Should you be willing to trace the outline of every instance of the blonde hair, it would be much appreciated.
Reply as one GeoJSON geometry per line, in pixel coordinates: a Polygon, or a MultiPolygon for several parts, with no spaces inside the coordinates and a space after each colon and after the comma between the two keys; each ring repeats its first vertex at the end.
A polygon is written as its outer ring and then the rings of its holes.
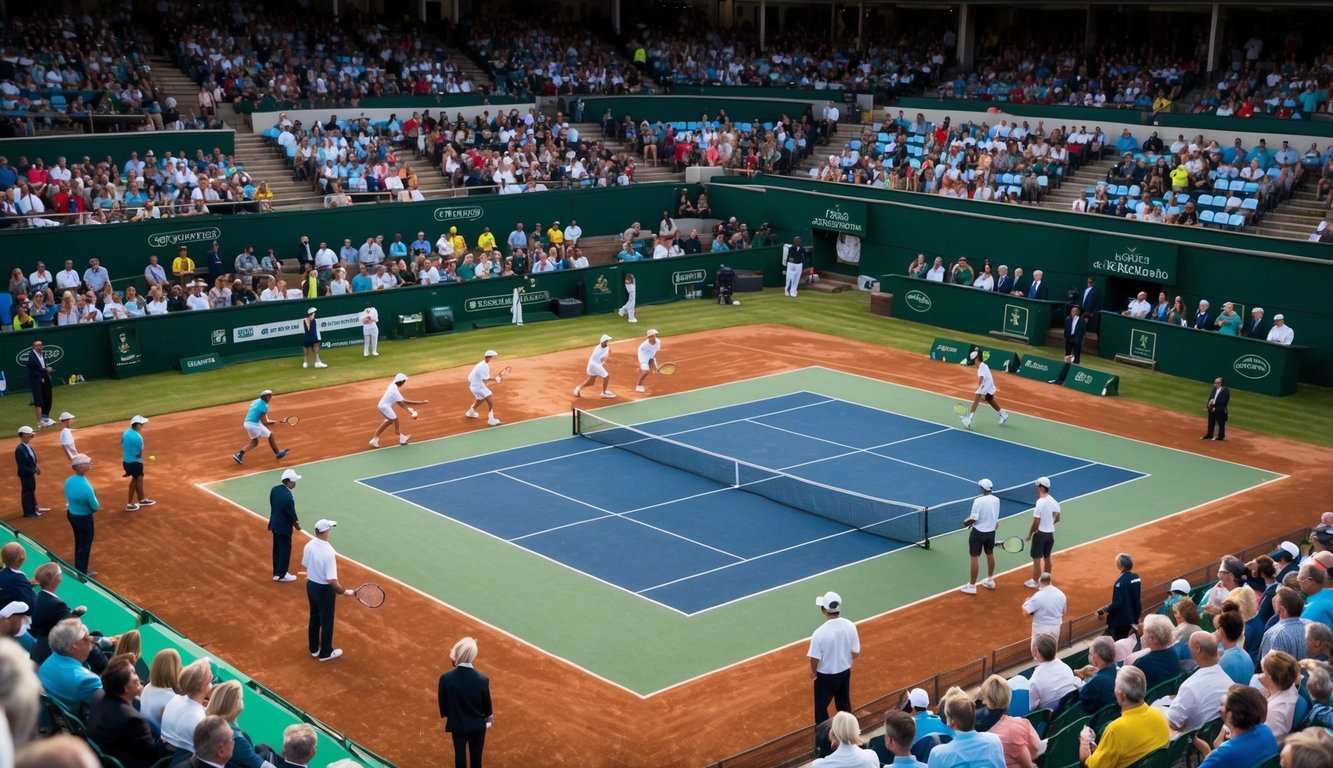
{"type": "Polygon", "coordinates": [[[1247,622],[1258,614],[1258,603],[1254,589],[1247,586],[1243,586],[1232,589],[1224,600],[1234,602],[1237,606],[1242,618],[1247,622]]]}
{"type": "Polygon", "coordinates": [[[830,731],[840,744],[844,743],[859,747],[862,743],[860,736],[860,726],[856,717],[847,711],[837,711],[832,719],[830,731]]]}
{"type": "Polygon", "coordinates": [[[980,697],[982,702],[988,709],[1002,713],[1007,712],[1012,698],[1012,693],[1008,683],[1005,678],[999,675],[991,675],[982,684],[980,688],[980,697]]]}
{"type": "Polygon", "coordinates": [[[138,630],[133,629],[121,634],[115,645],[115,655],[129,655],[136,663],[142,656],[142,641],[141,636],[138,630]]]}
{"type": "Polygon", "coordinates": [[[241,684],[233,679],[222,683],[213,688],[206,710],[206,714],[219,716],[233,724],[243,709],[243,690],[241,684]]]}
{"type": "Polygon", "coordinates": [[[178,690],[184,695],[192,697],[207,687],[211,683],[213,675],[210,662],[206,659],[199,659],[184,667],[178,678],[178,690]]]}
{"type": "Polygon", "coordinates": [[[455,664],[471,663],[475,658],[478,651],[477,644],[474,638],[470,637],[464,637],[455,643],[451,651],[450,656],[451,661],[455,664]]]}
{"type": "Polygon", "coordinates": [[[160,689],[171,689],[181,694],[178,685],[182,670],[182,662],[179,654],[174,648],[165,648],[155,655],[150,666],[148,684],[160,689]]]}

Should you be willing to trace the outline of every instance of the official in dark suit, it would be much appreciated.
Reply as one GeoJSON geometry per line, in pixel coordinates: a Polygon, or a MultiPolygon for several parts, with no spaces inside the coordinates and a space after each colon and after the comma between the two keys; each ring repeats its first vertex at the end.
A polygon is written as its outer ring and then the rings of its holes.
{"type": "Polygon", "coordinates": [[[451,734],[455,752],[455,768],[481,768],[485,735],[492,722],[492,705],[488,678],[473,668],[472,663],[477,655],[477,643],[472,637],[464,637],[455,644],[450,655],[454,668],[440,675],[438,687],[439,716],[446,719],[445,730],[451,734]]]}
{"type": "Polygon", "coordinates": [[[1085,334],[1087,329],[1087,323],[1082,316],[1080,307],[1072,304],[1069,308],[1069,314],[1065,319],[1064,339],[1065,361],[1055,383],[1063,384],[1067,376],[1071,363],[1078,364],[1081,360],[1081,351],[1085,334]]]}
{"type": "Polygon", "coordinates": [[[1243,324],[1241,334],[1246,337],[1266,340],[1269,330],[1268,326],[1264,323],[1264,311],[1261,307],[1256,307],[1251,310],[1251,317],[1243,324]]]}
{"type": "Polygon", "coordinates": [[[1220,441],[1225,440],[1225,427],[1228,416],[1228,407],[1230,395],[1229,389],[1224,386],[1224,381],[1222,377],[1216,377],[1214,384],[1207,402],[1208,420],[1207,433],[1200,439],[1220,441]]]}
{"type": "Polygon", "coordinates": [[[297,517],[292,491],[301,477],[292,469],[287,469],[282,474],[280,484],[272,488],[270,494],[270,518],[267,529],[273,534],[273,581],[284,582],[295,581],[297,577],[289,572],[292,548],[293,531],[302,530],[297,517]]]}
{"type": "Polygon", "coordinates": [[[24,518],[40,518],[49,508],[40,507],[37,501],[36,492],[37,485],[36,476],[41,474],[35,451],[30,445],[34,434],[33,427],[21,426],[18,431],[20,442],[15,449],[17,473],[20,480],[23,514],[24,518]]]}
{"type": "Polygon", "coordinates": [[[1101,290],[1096,284],[1095,279],[1090,276],[1087,280],[1087,285],[1080,298],[1079,305],[1085,321],[1093,332],[1096,332],[1099,321],[1098,313],[1102,310],[1102,301],[1101,290]]]}
{"type": "Polygon", "coordinates": [[[1044,274],[1042,270],[1035,270],[1033,274],[1033,280],[1027,291],[1027,297],[1031,299],[1044,300],[1048,299],[1048,291],[1043,279],[1044,274]]]}
{"type": "Polygon", "coordinates": [[[1079,701],[1084,711],[1089,714],[1096,712],[1109,704],[1115,703],[1114,684],[1117,671],[1115,642],[1109,637],[1104,636],[1096,639],[1089,650],[1089,661],[1092,668],[1096,670],[1091,676],[1087,677],[1079,691],[1079,701]]]}
{"type": "Polygon", "coordinates": [[[88,739],[98,745],[103,752],[115,758],[126,768],[150,768],[159,757],[159,746],[148,723],[134,707],[134,701],[144,688],[135,671],[134,664],[128,657],[118,657],[110,663],[101,675],[103,695],[92,703],[86,724],[88,739]]]}
{"type": "MultiPolygon", "coordinates": [[[[50,656],[49,633],[59,622],[68,618],[83,617],[84,608],[72,609],[56,593],[63,579],[63,573],[59,564],[48,562],[35,569],[34,576],[41,591],[37,593],[31,612],[32,623],[30,631],[36,642],[30,653],[38,665],[50,656]]],[[[107,658],[98,643],[94,643],[85,663],[94,673],[101,674],[107,664],[107,658]]]]}
{"type": "Polygon", "coordinates": [[[26,364],[26,371],[34,408],[39,427],[51,426],[55,423],[50,416],[52,405],[52,390],[51,375],[55,369],[47,365],[43,351],[43,343],[37,339],[32,345],[26,364]]]}
{"type": "Polygon", "coordinates": [[[1000,265],[998,268],[998,275],[995,286],[995,292],[1003,294],[1009,294],[1014,290],[1015,284],[1014,278],[1010,274],[1007,265],[1000,265]]]}
{"type": "Polygon", "coordinates": [[[1108,635],[1117,641],[1128,636],[1132,627],[1137,623],[1142,612],[1141,599],[1141,581],[1138,575],[1132,572],[1133,562],[1130,555],[1122,553],[1115,560],[1121,572],[1113,587],[1112,601],[1097,611],[1098,616],[1106,618],[1108,635]]]}
{"type": "Polygon", "coordinates": [[[9,542],[0,549],[0,558],[3,562],[3,570],[0,570],[0,608],[13,601],[23,602],[31,608],[36,602],[37,595],[28,576],[20,570],[26,561],[26,552],[19,542],[9,542]]]}
{"type": "Polygon", "coordinates": [[[1195,317],[1192,324],[1193,328],[1201,330],[1213,330],[1214,326],[1208,311],[1210,306],[1206,300],[1200,300],[1195,317]]]}

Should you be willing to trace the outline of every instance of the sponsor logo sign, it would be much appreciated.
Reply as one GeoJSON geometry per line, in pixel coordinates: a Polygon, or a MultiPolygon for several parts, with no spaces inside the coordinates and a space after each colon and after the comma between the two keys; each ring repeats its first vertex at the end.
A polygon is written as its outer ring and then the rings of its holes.
{"type": "MultiPolygon", "coordinates": [[[[513,301],[513,293],[507,293],[498,295],[482,296],[466,300],[464,304],[464,310],[468,312],[478,312],[507,309],[512,309],[513,301]]],[[[520,302],[523,307],[547,305],[552,298],[549,291],[520,292],[520,302]]]]}
{"type": "Polygon", "coordinates": [[[933,303],[929,295],[920,290],[914,289],[907,292],[904,297],[904,301],[908,308],[919,313],[925,313],[930,311],[933,303]]]}
{"type": "Polygon", "coordinates": [[[449,208],[443,207],[435,209],[433,216],[434,220],[440,222],[463,222],[479,220],[484,216],[484,209],[479,206],[472,206],[461,208],[449,208]]]}
{"type": "MultiPolygon", "coordinates": [[[[232,340],[237,343],[254,341],[277,337],[303,335],[303,318],[232,328],[232,340]]],[[[360,312],[316,319],[322,335],[334,331],[356,329],[360,327],[360,312]]]]}
{"type": "MultiPolygon", "coordinates": [[[[44,344],[42,352],[43,358],[48,367],[52,367],[65,356],[65,352],[62,347],[52,344],[44,344]]],[[[19,351],[15,357],[17,364],[21,367],[26,367],[29,358],[31,353],[31,347],[19,351]]]]}
{"type": "Polygon", "coordinates": [[[220,229],[216,227],[209,227],[200,229],[182,230],[176,230],[151,234],[147,239],[148,246],[152,248],[161,248],[171,246],[188,245],[194,243],[209,242],[220,239],[222,234],[220,229]]]}
{"type": "Polygon", "coordinates": [[[1255,354],[1246,354],[1238,358],[1233,364],[1233,369],[1242,377],[1253,380],[1259,380],[1268,376],[1271,371],[1271,366],[1265,358],[1255,354]]]}

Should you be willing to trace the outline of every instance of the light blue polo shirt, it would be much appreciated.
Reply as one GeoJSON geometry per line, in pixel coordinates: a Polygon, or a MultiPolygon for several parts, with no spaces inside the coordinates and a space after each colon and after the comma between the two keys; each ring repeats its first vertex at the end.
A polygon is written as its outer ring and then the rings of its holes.
{"type": "Polygon", "coordinates": [[[248,409],[244,422],[248,423],[263,424],[269,409],[269,404],[261,397],[252,402],[248,409]]]}
{"type": "Polygon", "coordinates": [[[76,516],[86,516],[95,513],[100,507],[93,488],[85,476],[74,474],[65,481],[64,490],[69,513],[76,516]]]}
{"type": "Polygon", "coordinates": [[[130,463],[139,463],[143,461],[142,457],[144,442],[142,437],[138,430],[131,427],[125,431],[122,438],[123,462],[130,463]]]}

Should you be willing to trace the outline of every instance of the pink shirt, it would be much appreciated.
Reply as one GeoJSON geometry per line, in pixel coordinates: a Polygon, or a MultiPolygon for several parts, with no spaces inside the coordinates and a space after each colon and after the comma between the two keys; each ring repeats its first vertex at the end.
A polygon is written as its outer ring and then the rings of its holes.
{"type": "Polygon", "coordinates": [[[1040,746],[1040,738],[1032,724],[1027,719],[1004,715],[987,731],[1000,738],[1007,768],[1025,768],[1032,766],[1040,746]]]}

